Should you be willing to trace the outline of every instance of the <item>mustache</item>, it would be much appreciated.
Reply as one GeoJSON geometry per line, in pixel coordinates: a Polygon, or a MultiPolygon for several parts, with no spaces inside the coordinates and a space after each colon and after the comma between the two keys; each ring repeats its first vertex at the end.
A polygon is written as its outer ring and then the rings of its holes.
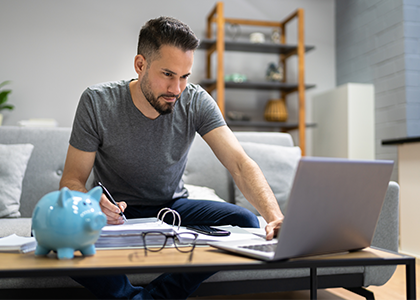
{"type": "Polygon", "coordinates": [[[178,99],[179,99],[179,98],[181,94],[176,95],[174,94],[162,94],[157,98],[164,97],[168,97],[173,98],[171,97],[178,99]]]}

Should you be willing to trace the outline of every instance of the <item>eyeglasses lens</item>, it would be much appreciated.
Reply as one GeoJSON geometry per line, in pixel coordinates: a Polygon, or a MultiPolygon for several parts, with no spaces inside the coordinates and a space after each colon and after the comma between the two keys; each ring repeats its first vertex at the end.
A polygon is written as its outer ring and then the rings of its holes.
{"type": "Polygon", "coordinates": [[[178,250],[182,252],[190,252],[194,249],[195,245],[195,241],[197,237],[198,236],[192,233],[178,233],[180,234],[175,235],[174,239],[175,245],[178,250]]]}
{"type": "Polygon", "coordinates": [[[162,233],[156,232],[148,232],[148,233],[144,235],[144,242],[147,249],[147,250],[152,251],[159,251],[164,248],[167,237],[162,233]]]}

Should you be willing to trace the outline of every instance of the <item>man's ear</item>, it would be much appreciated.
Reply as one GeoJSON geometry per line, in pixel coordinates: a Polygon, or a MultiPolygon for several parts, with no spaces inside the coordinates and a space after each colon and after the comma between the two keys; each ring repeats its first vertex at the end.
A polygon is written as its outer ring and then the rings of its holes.
{"type": "Polygon", "coordinates": [[[147,65],[146,59],[141,55],[140,54],[135,56],[134,64],[135,70],[138,75],[142,74],[146,69],[147,65]]]}

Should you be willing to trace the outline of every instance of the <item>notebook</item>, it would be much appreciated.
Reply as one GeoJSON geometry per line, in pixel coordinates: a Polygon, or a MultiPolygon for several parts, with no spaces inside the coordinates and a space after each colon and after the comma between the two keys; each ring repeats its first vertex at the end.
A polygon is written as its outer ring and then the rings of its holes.
{"type": "Polygon", "coordinates": [[[326,158],[304,157],[299,162],[292,187],[289,196],[284,222],[276,240],[270,241],[261,240],[257,243],[253,241],[227,242],[209,242],[211,246],[244,255],[264,260],[279,260],[299,257],[357,250],[370,246],[383,203],[393,168],[393,161],[365,160],[354,160],[335,158],[326,158]],[[271,252],[256,250],[256,244],[267,245],[262,247],[271,248],[271,252]]]}

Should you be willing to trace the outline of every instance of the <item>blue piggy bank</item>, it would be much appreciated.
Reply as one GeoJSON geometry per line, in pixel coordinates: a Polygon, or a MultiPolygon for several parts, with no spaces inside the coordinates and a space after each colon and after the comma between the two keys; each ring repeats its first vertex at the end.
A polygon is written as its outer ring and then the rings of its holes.
{"type": "Polygon", "coordinates": [[[96,252],[94,244],[97,240],[100,234],[102,227],[106,225],[107,220],[100,208],[99,203],[102,193],[102,187],[95,187],[87,193],[72,191],[65,187],[58,191],[52,192],[42,197],[35,207],[32,218],[32,232],[38,244],[34,255],[47,255],[51,250],[56,251],[59,259],[72,259],[74,256],[74,251],[79,250],[84,256],[94,255],[96,252]]]}

